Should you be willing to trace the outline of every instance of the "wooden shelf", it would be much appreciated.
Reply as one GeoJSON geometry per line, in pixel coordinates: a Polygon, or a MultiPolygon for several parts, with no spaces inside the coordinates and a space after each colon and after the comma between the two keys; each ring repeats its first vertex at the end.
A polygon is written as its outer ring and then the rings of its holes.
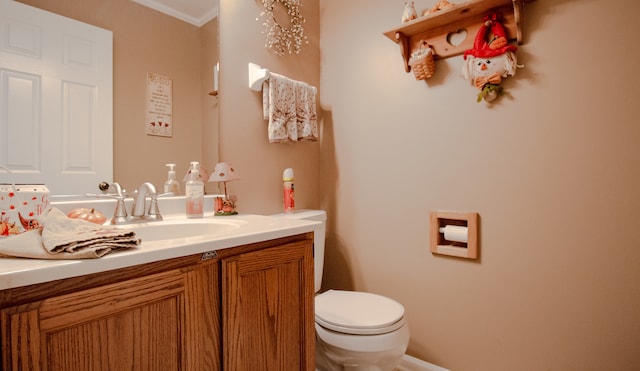
{"type": "Polygon", "coordinates": [[[501,15],[504,28],[510,41],[516,40],[520,45],[523,41],[522,30],[522,10],[525,2],[534,0],[474,0],[464,3],[458,4],[440,11],[417,18],[385,32],[384,35],[400,45],[401,53],[404,63],[405,71],[409,73],[410,69],[408,62],[412,52],[418,48],[423,39],[433,48],[435,59],[439,59],[459,55],[472,48],[476,34],[482,25],[487,14],[494,13],[501,15]],[[466,36],[463,41],[456,45],[449,42],[450,36],[462,32],[466,31],[466,36]]]}

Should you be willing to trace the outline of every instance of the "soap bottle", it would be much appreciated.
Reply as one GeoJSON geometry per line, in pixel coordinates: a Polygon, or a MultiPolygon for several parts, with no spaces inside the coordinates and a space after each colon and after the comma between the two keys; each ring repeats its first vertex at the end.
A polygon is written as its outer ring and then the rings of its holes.
{"type": "Polygon", "coordinates": [[[203,218],[204,198],[204,184],[199,177],[199,163],[194,161],[191,165],[189,172],[188,179],[185,185],[186,213],[187,218],[203,218]]]}
{"type": "Polygon", "coordinates": [[[284,214],[290,214],[294,213],[295,209],[294,194],[294,173],[292,168],[286,168],[283,173],[283,188],[284,214]]]}
{"type": "Polygon", "coordinates": [[[169,169],[168,174],[168,178],[167,180],[164,184],[164,193],[172,193],[177,196],[180,192],[180,187],[179,183],[176,179],[175,164],[171,163],[165,165],[170,168],[169,169]]]}

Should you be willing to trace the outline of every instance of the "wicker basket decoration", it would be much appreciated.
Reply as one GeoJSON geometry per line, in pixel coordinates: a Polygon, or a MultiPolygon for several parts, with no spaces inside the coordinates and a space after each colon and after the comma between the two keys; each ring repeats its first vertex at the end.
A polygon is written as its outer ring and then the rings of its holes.
{"type": "Polygon", "coordinates": [[[427,42],[423,39],[420,43],[420,47],[412,53],[409,60],[409,64],[414,73],[416,80],[425,80],[431,77],[435,72],[434,52],[427,42]]]}

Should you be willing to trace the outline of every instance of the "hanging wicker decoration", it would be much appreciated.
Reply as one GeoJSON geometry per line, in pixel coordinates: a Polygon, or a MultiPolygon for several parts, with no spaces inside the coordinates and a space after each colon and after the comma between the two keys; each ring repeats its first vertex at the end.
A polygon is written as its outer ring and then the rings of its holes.
{"type": "Polygon", "coordinates": [[[411,68],[414,73],[416,80],[425,80],[431,77],[435,72],[434,52],[427,42],[426,40],[421,40],[418,50],[414,51],[411,56],[408,62],[411,68]]]}
{"type": "Polygon", "coordinates": [[[265,29],[262,33],[266,36],[266,40],[265,47],[271,50],[280,56],[287,54],[299,54],[303,43],[307,44],[308,40],[304,32],[303,24],[306,20],[301,14],[299,8],[301,4],[301,0],[261,0],[264,9],[257,20],[262,19],[265,29]],[[279,3],[286,8],[289,19],[289,25],[283,25],[284,22],[279,22],[277,18],[274,14],[274,8],[279,3]]]}

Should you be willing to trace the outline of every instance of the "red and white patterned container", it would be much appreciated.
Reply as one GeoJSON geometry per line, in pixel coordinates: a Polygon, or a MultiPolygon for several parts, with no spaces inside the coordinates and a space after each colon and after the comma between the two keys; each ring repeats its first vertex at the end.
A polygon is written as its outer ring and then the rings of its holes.
{"type": "MultiPolygon", "coordinates": [[[[39,228],[38,217],[49,206],[49,191],[45,184],[28,184],[0,183],[0,238],[7,237],[21,233],[34,228],[39,228]]],[[[0,168],[10,173],[6,168],[0,166],[0,168]]]]}

